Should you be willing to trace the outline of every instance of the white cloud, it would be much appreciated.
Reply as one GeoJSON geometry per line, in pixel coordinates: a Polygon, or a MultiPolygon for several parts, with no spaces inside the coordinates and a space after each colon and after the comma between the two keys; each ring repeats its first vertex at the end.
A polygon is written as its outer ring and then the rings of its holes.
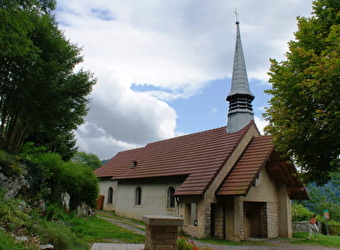
{"type": "MultiPolygon", "coordinates": [[[[68,38],[82,48],[85,60],[81,66],[95,73],[98,81],[91,95],[90,111],[83,126],[77,132],[79,150],[95,153],[102,158],[109,158],[121,150],[142,145],[148,142],[171,137],[182,132],[176,130],[176,110],[169,105],[168,101],[189,97],[196,94],[208,83],[213,80],[231,76],[235,39],[235,16],[233,12],[236,6],[240,15],[242,39],[248,71],[248,78],[266,81],[270,57],[283,59],[287,48],[287,42],[293,38],[293,32],[297,30],[295,16],[300,15],[306,16],[310,13],[312,0],[295,0],[281,1],[261,0],[257,1],[235,0],[226,1],[220,0],[157,1],[151,0],[134,1],[130,0],[113,1],[95,0],[58,0],[57,20],[68,38]],[[155,91],[135,92],[131,87],[145,84],[156,87],[155,91]]],[[[257,118],[259,127],[263,124],[257,118]]]]}
{"type": "Polygon", "coordinates": [[[265,120],[257,116],[254,116],[254,120],[257,126],[257,127],[262,135],[264,134],[264,129],[268,124],[269,123],[265,120]]]}

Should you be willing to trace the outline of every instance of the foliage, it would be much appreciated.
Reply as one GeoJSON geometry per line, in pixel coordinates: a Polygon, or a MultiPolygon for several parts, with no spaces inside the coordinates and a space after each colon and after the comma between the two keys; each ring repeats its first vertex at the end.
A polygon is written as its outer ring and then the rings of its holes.
{"type": "Polygon", "coordinates": [[[25,142],[33,141],[39,146],[45,146],[51,151],[60,153],[64,160],[70,159],[75,151],[74,129],[83,122],[83,118],[87,112],[86,106],[89,101],[86,97],[90,92],[95,81],[92,77],[91,73],[81,70],[74,72],[75,66],[83,61],[78,47],[67,40],[59,29],[52,13],[55,9],[55,0],[2,0],[0,6],[0,148],[12,153],[18,153],[25,142]]]}
{"type": "MultiPolygon", "coordinates": [[[[37,194],[39,199],[39,193],[47,201],[52,204],[61,204],[61,194],[64,192],[68,192],[70,196],[70,208],[75,210],[78,205],[84,202],[94,208],[99,190],[98,185],[98,180],[92,171],[88,168],[72,162],[67,162],[63,161],[60,155],[53,153],[44,153],[36,156],[30,164],[35,168],[40,170],[39,172],[42,176],[36,189],[37,194]],[[44,193],[40,191],[45,190],[44,193]]],[[[38,180],[33,179],[33,183],[38,180]]]]}
{"type": "Polygon", "coordinates": [[[332,173],[330,181],[324,185],[318,187],[315,183],[311,183],[307,185],[307,189],[311,198],[310,200],[302,201],[302,204],[311,211],[317,214],[323,215],[323,210],[327,209],[330,214],[330,218],[335,221],[340,221],[340,193],[339,189],[340,181],[340,173],[332,173]]]}
{"type": "Polygon", "coordinates": [[[79,240],[73,232],[71,228],[59,223],[58,221],[53,222],[49,221],[42,220],[39,232],[39,235],[43,244],[52,244],[56,250],[73,249],[88,249],[88,245],[85,241],[79,240]]]}
{"type": "Polygon", "coordinates": [[[14,176],[22,174],[22,169],[15,157],[2,150],[0,150],[0,169],[3,174],[7,176],[14,176]]]}
{"type": "Polygon", "coordinates": [[[28,247],[21,243],[16,243],[14,239],[5,233],[4,231],[0,230],[0,250],[32,250],[37,248],[29,247],[28,247]]]}
{"type": "Polygon", "coordinates": [[[75,164],[71,162],[66,163],[65,179],[64,186],[66,187],[66,191],[70,194],[71,198],[70,203],[70,208],[75,209],[76,207],[84,202],[92,207],[96,207],[96,200],[98,196],[99,189],[98,184],[98,180],[92,170],[88,168],[81,165],[75,164]]]}
{"type": "Polygon", "coordinates": [[[100,160],[97,155],[90,153],[80,152],[76,152],[74,156],[70,160],[76,163],[81,164],[88,166],[91,170],[95,170],[102,166],[102,162],[100,160]]]}
{"type": "Polygon", "coordinates": [[[329,221],[329,223],[328,221],[326,225],[326,222],[324,223],[323,224],[322,232],[325,234],[327,234],[327,225],[328,227],[328,231],[329,235],[335,235],[340,236],[340,222],[329,221]]]}
{"type": "Polygon", "coordinates": [[[30,219],[28,215],[29,210],[24,203],[14,199],[5,198],[5,191],[0,189],[0,219],[1,217],[0,223],[0,227],[12,232],[20,228],[27,227],[31,227],[32,225],[30,223],[30,219]]]}
{"type": "Polygon", "coordinates": [[[309,221],[313,213],[313,212],[310,211],[301,204],[296,202],[294,202],[292,206],[292,217],[293,221],[309,221]]]}
{"type": "Polygon", "coordinates": [[[177,249],[180,250],[198,250],[198,248],[193,241],[189,242],[189,240],[187,238],[183,237],[178,237],[177,244],[177,249]]]}
{"type": "Polygon", "coordinates": [[[336,172],[340,164],[340,94],[340,86],[339,82],[340,70],[340,6],[339,1],[329,0],[315,0],[313,4],[313,14],[311,18],[298,17],[298,30],[295,34],[296,40],[290,42],[286,61],[279,62],[272,60],[269,74],[273,89],[265,91],[273,96],[269,102],[271,106],[267,108],[264,117],[270,122],[265,131],[274,137],[276,145],[283,152],[288,152],[297,162],[303,168],[305,181],[314,181],[319,185],[326,183],[330,178],[329,173],[336,172]]]}

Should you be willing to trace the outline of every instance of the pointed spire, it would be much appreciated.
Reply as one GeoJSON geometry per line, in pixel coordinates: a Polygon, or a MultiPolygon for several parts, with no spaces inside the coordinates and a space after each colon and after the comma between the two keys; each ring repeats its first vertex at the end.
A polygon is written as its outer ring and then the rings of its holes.
{"type": "MultiPolygon", "coordinates": [[[[227,101],[229,101],[228,122],[227,127],[227,132],[230,133],[236,132],[246,126],[250,121],[254,119],[253,114],[252,104],[251,104],[254,97],[249,88],[246,66],[244,56],[241,40],[240,34],[239,21],[236,21],[237,30],[235,51],[234,58],[233,72],[231,86],[231,91],[227,97],[227,101]]],[[[238,15],[237,12],[234,14],[238,15]]]]}

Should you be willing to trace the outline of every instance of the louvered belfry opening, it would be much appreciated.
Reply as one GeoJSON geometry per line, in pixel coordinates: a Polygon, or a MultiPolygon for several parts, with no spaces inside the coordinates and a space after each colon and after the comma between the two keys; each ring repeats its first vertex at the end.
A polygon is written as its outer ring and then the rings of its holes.
{"type": "Polygon", "coordinates": [[[237,111],[241,111],[244,110],[249,111],[253,111],[252,104],[252,100],[255,98],[249,98],[248,96],[244,96],[238,95],[240,96],[233,96],[232,98],[228,98],[229,104],[229,114],[237,111]]]}

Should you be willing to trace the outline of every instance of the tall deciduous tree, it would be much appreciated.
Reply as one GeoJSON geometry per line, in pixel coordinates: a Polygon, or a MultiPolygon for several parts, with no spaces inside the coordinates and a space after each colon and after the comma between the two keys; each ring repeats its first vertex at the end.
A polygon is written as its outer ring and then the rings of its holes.
{"type": "Polygon", "coordinates": [[[82,61],[79,48],[67,40],[58,26],[53,15],[55,0],[3,0],[0,4],[0,147],[12,153],[18,153],[25,142],[32,141],[38,146],[47,146],[50,150],[61,154],[64,159],[70,159],[75,151],[73,130],[83,122],[83,118],[87,112],[88,95],[95,81],[90,73],[82,70],[74,73],[74,67],[82,61]]]}
{"type": "Polygon", "coordinates": [[[72,162],[78,163],[78,164],[87,166],[88,167],[92,170],[95,170],[102,166],[102,164],[98,156],[92,153],[80,152],[76,152],[74,156],[71,158],[72,162]]]}
{"type": "Polygon", "coordinates": [[[273,95],[270,101],[270,106],[264,115],[269,122],[266,131],[274,137],[276,143],[281,150],[289,152],[304,169],[306,181],[314,181],[318,184],[326,183],[329,178],[329,173],[336,171],[339,167],[340,143],[340,42],[340,1],[334,0],[316,0],[313,4],[313,12],[310,18],[298,17],[298,30],[295,34],[295,40],[289,43],[289,51],[286,55],[287,59],[281,62],[271,59],[270,78],[272,89],[266,92],[273,95]]]}

